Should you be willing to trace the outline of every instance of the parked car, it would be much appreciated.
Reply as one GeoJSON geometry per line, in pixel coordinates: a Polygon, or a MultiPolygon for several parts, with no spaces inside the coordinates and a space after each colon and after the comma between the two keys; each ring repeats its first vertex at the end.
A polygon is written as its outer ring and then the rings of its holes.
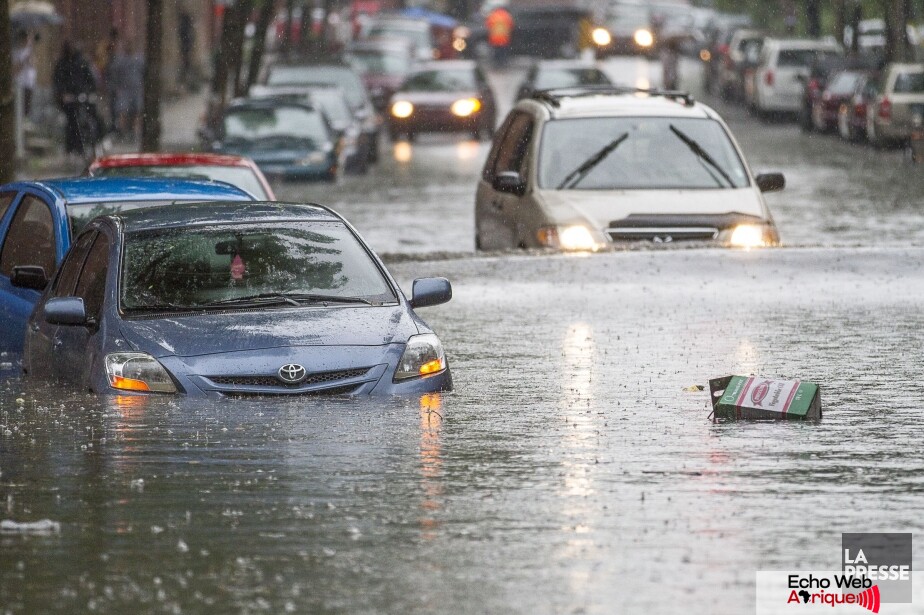
{"type": "Polygon", "coordinates": [[[439,58],[430,24],[426,20],[403,17],[395,14],[380,14],[371,24],[365,34],[365,38],[378,39],[398,39],[406,41],[412,46],[415,60],[425,62],[439,58]]]}
{"type": "Polygon", "coordinates": [[[389,107],[388,130],[393,141],[404,134],[412,141],[417,134],[424,132],[469,132],[475,139],[493,136],[496,117],[496,106],[493,94],[483,72],[476,62],[469,60],[450,60],[423,64],[410,74],[398,92],[392,96],[389,107]]]}
{"type": "Polygon", "coordinates": [[[820,132],[832,132],[838,128],[840,108],[854,98],[860,85],[866,82],[868,71],[860,70],[843,70],[833,75],[820,95],[813,97],[810,115],[811,128],[820,132]]]}
{"type": "Polygon", "coordinates": [[[168,177],[224,181],[245,190],[260,200],[275,200],[275,195],[266,178],[255,163],[248,158],[237,156],[203,153],[139,153],[110,155],[98,158],[92,162],[87,171],[88,175],[94,177],[168,177]]]}
{"type": "Polygon", "coordinates": [[[657,52],[657,41],[655,37],[655,31],[652,25],[650,7],[647,2],[636,0],[617,0],[609,3],[604,10],[603,23],[610,35],[610,43],[599,50],[598,56],[602,57],[615,54],[652,55],[657,52]]]}
{"type": "Polygon", "coordinates": [[[838,111],[838,131],[842,139],[850,141],[866,140],[867,118],[867,108],[878,96],[878,85],[880,78],[877,72],[871,72],[861,74],[852,97],[842,103],[838,111]]]}
{"type": "Polygon", "coordinates": [[[924,64],[903,64],[895,63],[889,65],[884,69],[876,98],[867,106],[867,138],[870,143],[877,146],[904,145],[908,140],[911,134],[913,114],[924,112],[924,64]]]}
{"type": "Polygon", "coordinates": [[[529,97],[537,90],[581,86],[604,85],[613,85],[612,81],[601,69],[591,62],[579,60],[541,60],[534,63],[527,72],[524,80],[517,91],[517,100],[529,97]]]}
{"type": "Polygon", "coordinates": [[[842,56],[842,49],[837,43],[828,41],[766,39],[761,54],[760,63],[754,74],[754,109],[758,114],[779,113],[797,113],[804,108],[804,85],[810,74],[811,67],[824,64],[828,58],[842,56]]]}
{"type": "Polygon", "coordinates": [[[307,104],[322,111],[333,132],[345,172],[365,174],[368,170],[370,155],[369,150],[359,150],[360,145],[371,147],[371,141],[361,139],[362,126],[358,119],[354,116],[343,91],[337,86],[323,85],[286,88],[268,88],[264,86],[255,86],[250,89],[251,99],[272,99],[307,104]]]}
{"type": "Polygon", "coordinates": [[[226,201],[250,201],[254,198],[243,190],[223,182],[144,178],[77,178],[13,183],[0,186],[0,352],[20,353],[22,347],[26,322],[37,300],[76,236],[90,220],[103,213],[126,211],[131,209],[166,205],[177,202],[193,202],[218,199],[226,201]]]}
{"type": "Polygon", "coordinates": [[[479,249],[544,248],[588,251],[630,241],[670,243],[686,240],[708,241],[727,246],[752,247],[778,244],[780,235],[761,193],[781,189],[785,182],[781,173],[753,176],[724,121],[714,110],[683,95],[612,88],[574,89],[536,93],[536,97],[518,102],[499,129],[478,184],[475,207],[476,244],[479,249]]]}
{"type": "Polygon", "coordinates": [[[208,139],[212,151],[250,157],[267,175],[296,179],[335,181],[340,177],[344,163],[335,133],[320,109],[304,103],[273,99],[253,98],[233,102],[224,112],[219,133],[208,139]]]}
{"type": "Polygon", "coordinates": [[[361,124],[362,129],[357,148],[369,152],[369,162],[374,163],[378,160],[378,150],[380,139],[380,121],[363,81],[352,67],[345,63],[312,63],[305,61],[294,60],[290,62],[279,62],[271,64],[265,71],[262,85],[272,88],[300,87],[322,85],[330,85],[342,88],[354,115],[361,124]]]}
{"type": "Polygon", "coordinates": [[[23,369],[31,380],[57,382],[72,389],[107,394],[181,394],[199,396],[417,394],[452,388],[451,374],[440,340],[414,310],[450,300],[452,286],[443,278],[416,279],[411,300],[407,300],[382,263],[348,223],[332,211],[321,206],[268,203],[233,206],[229,203],[203,203],[117,213],[94,219],[79,236],[30,317],[23,355],[23,369]]]}
{"type": "Polygon", "coordinates": [[[389,99],[405,79],[414,64],[413,49],[406,41],[389,39],[368,39],[356,41],[350,44],[345,53],[345,59],[361,77],[370,94],[375,109],[380,112],[385,111],[389,99]]]}
{"type": "Polygon", "coordinates": [[[764,41],[766,37],[761,31],[746,28],[740,28],[732,31],[727,51],[723,56],[719,65],[718,88],[723,98],[738,101],[744,100],[744,94],[745,84],[751,73],[756,69],[764,41]]]}
{"type": "MultiPolygon", "coordinates": [[[[532,6],[511,6],[507,7],[513,19],[514,25],[508,50],[511,55],[551,59],[558,58],[575,59],[586,49],[595,53],[606,54],[612,39],[606,28],[597,27],[590,9],[563,3],[532,6]]],[[[484,22],[484,14],[471,21],[466,29],[469,33],[465,48],[466,56],[486,60],[491,51],[484,22]]]]}

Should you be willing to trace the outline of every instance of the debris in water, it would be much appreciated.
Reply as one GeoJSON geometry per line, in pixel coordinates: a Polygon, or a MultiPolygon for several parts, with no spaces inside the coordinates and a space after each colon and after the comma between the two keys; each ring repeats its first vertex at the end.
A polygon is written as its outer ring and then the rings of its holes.
{"type": "Polygon", "coordinates": [[[778,380],[755,376],[730,376],[709,381],[714,415],[716,419],[820,419],[822,415],[819,386],[813,383],[796,380],[778,380]]]}
{"type": "Polygon", "coordinates": [[[60,533],[60,523],[47,519],[31,522],[19,522],[7,519],[0,522],[0,533],[7,534],[16,534],[47,535],[60,533]]]}

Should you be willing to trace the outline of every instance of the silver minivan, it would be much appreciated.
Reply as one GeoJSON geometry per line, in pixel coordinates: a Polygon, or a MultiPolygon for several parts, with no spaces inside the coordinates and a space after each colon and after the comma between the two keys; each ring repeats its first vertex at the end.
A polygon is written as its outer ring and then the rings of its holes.
{"type": "Polygon", "coordinates": [[[867,106],[867,138],[874,145],[884,145],[904,143],[910,138],[912,127],[912,119],[915,114],[924,115],[924,64],[897,64],[889,64],[883,73],[876,98],[867,106]]]}

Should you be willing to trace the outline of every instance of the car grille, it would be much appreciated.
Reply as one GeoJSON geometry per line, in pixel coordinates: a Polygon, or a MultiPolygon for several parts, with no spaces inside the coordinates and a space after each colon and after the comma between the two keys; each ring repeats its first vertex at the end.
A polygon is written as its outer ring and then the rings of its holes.
{"type": "Polygon", "coordinates": [[[257,375],[253,376],[205,376],[210,381],[217,386],[269,387],[290,389],[360,377],[365,375],[370,368],[358,368],[356,369],[311,373],[303,381],[296,383],[285,383],[276,376],[257,375]]]}
{"type": "MultiPolygon", "coordinates": [[[[350,395],[357,391],[362,385],[353,384],[338,387],[326,388],[318,390],[302,391],[287,393],[287,396],[327,396],[350,395]]],[[[225,390],[220,393],[226,397],[242,398],[247,397],[272,396],[273,392],[247,391],[237,391],[225,390]]]]}
{"type": "Polygon", "coordinates": [[[663,243],[668,243],[676,241],[714,240],[718,234],[718,229],[713,227],[678,227],[674,228],[666,227],[610,227],[606,231],[612,241],[641,241],[645,240],[663,243]]]}

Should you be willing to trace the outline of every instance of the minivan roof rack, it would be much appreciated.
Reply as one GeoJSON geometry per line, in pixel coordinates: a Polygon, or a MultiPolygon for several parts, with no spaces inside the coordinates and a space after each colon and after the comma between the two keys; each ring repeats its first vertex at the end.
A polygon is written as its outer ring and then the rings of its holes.
{"type": "Polygon", "coordinates": [[[602,95],[644,94],[650,96],[662,97],[678,101],[687,106],[693,106],[695,101],[692,95],[685,91],[650,88],[636,88],[627,86],[609,85],[588,86],[557,88],[537,90],[532,93],[531,98],[548,104],[555,107],[559,107],[562,98],[569,98],[602,95]]]}

